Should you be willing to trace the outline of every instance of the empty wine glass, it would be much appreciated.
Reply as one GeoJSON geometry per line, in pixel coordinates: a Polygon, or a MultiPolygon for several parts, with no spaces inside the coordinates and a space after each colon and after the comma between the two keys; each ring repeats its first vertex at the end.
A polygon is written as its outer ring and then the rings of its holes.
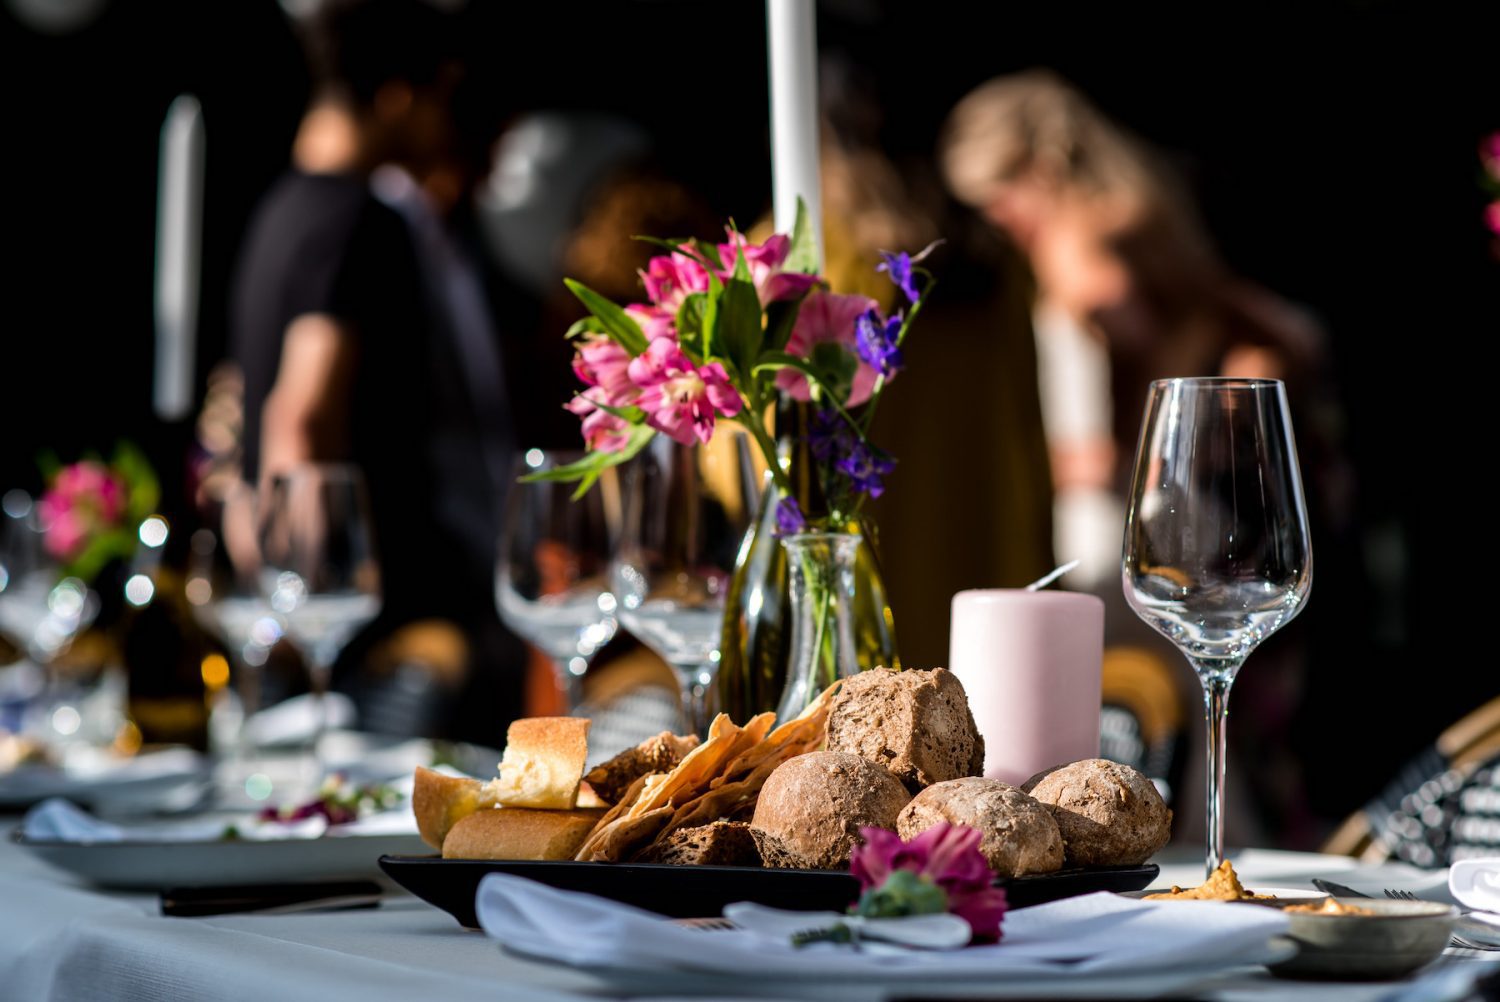
{"type": "MultiPolygon", "coordinates": [[[[615,616],[616,603],[608,577],[611,548],[611,511],[618,511],[618,486],[612,469],[584,496],[573,502],[576,484],[551,481],[513,482],[508,489],[496,574],[496,605],[506,625],[553,660],[569,710],[576,710],[581,700],[581,683],[593,655],[613,637],[617,627],[615,616]]],[[[530,450],[517,460],[515,476],[552,470],[582,458],[582,452],[530,450]]]]}
{"type": "Polygon", "coordinates": [[[1207,868],[1211,873],[1223,859],[1223,787],[1228,693],[1237,673],[1255,646],[1298,614],[1311,590],[1312,557],[1302,485],[1283,383],[1273,380],[1208,378],[1161,380],[1151,385],[1138,451],[1124,537],[1122,574],[1125,598],[1140,617],[1174,643],[1188,659],[1204,688],[1207,725],[1207,868]]]}
{"type": "Polygon", "coordinates": [[[659,434],[632,463],[627,475],[624,527],[612,574],[622,624],[668,662],[679,675],[686,721],[695,732],[705,734],[710,719],[705,699],[717,673],[724,606],[739,548],[757,500],[751,466],[741,461],[738,435],[721,433],[704,446],[683,446],[659,434]]]}
{"type": "Polygon", "coordinates": [[[379,568],[373,546],[364,481],[358,469],[349,465],[306,464],[273,479],[260,510],[261,589],[273,611],[285,618],[288,637],[301,651],[307,662],[317,718],[311,743],[315,753],[326,716],[324,703],[335,659],[355,634],[378,614],[381,605],[379,568]]]}

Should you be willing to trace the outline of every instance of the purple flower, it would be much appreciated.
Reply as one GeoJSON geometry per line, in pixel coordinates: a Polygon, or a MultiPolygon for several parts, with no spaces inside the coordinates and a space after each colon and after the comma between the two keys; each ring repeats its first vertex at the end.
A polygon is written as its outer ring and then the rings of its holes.
{"type": "Polygon", "coordinates": [[[878,498],[884,489],[882,478],[893,471],[896,462],[866,442],[857,440],[852,442],[850,448],[835,464],[836,468],[850,478],[856,491],[867,494],[872,498],[878,498]]]}
{"type": "Polygon", "coordinates": [[[778,504],[776,510],[776,535],[781,536],[793,535],[807,531],[807,521],[796,499],[789,496],[783,498],[778,504]]]}
{"type": "Polygon", "coordinates": [[[860,358],[889,381],[903,365],[902,353],[896,343],[903,323],[899,313],[882,322],[877,309],[872,308],[859,316],[856,322],[856,349],[860,358]]]}
{"type": "Polygon", "coordinates": [[[898,286],[911,303],[915,303],[920,297],[920,291],[916,288],[912,257],[905,252],[892,253],[880,251],[882,261],[875,270],[887,273],[894,284],[898,286]]]}
{"type": "Polygon", "coordinates": [[[809,426],[809,447],[812,454],[819,462],[830,463],[841,459],[848,450],[852,436],[847,424],[837,412],[830,410],[823,410],[813,413],[809,426]]]}

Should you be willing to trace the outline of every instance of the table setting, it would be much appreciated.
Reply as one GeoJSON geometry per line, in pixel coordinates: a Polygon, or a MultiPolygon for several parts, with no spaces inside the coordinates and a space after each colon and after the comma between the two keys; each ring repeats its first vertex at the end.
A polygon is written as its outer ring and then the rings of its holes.
{"type": "Polygon", "coordinates": [[[1131,611],[1180,651],[1202,687],[1205,727],[1204,846],[1184,845],[1172,791],[1142,768],[1101,755],[1104,601],[1058,587],[1070,564],[1023,588],[968,588],[952,596],[947,666],[904,664],[868,502],[897,487],[898,458],[877,443],[876,411],[899,379],[940,274],[940,244],[879,253],[886,301],[837,289],[823,270],[812,3],[768,0],[775,232],[755,239],[729,221],[716,241],[654,234],[639,301],[619,303],[570,278],[566,286],[586,314],[569,329],[582,449],[518,448],[493,553],[493,611],[550,666],[550,714],[496,721],[496,748],[367,733],[355,701],[334,690],[334,665],[388,602],[364,474],[350,462],[301,462],[257,484],[237,482],[195,532],[168,524],[150,466],[131,448],[49,467],[42,497],[6,493],[0,532],[0,628],[16,655],[0,679],[0,994],[18,998],[786,998],[823,1000],[937,998],[1465,999],[1500,985],[1500,858],[1459,859],[1445,869],[1225,844],[1227,728],[1230,688],[1259,645],[1306,609],[1313,584],[1313,548],[1286,386],[1275,378],[1171,378],[1150,383],[1121,542],[1120,587],[1131,611]],[[666,665],[675,683],[612,702],[589,697],[607,647],[626,632],[666,665]]]}

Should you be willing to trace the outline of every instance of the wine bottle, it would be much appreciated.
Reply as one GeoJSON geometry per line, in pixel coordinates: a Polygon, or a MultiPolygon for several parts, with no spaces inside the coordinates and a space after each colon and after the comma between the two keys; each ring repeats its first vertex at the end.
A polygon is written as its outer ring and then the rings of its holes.
{"type": "MultiPolygon", "coordinates": [[[[791,615],[786,554],[776,537],[776,509],[785,494],[768,475],[756,516],[741,545],[726,601],[720,648],[721,658],[717,679],[718,709],[739,722],[757,713],[775,709],[785,683],[791,644],[791,615]]],[[[900,667],[893,619],[880,570],[877,539],[872,524],[862,518],[846,528],[862,533],[865,541],[856,557],[856,585],[853,608],[857,657],[861,670],[879,666],[900,667]]],[[[792,483],[800,508],[810,517],[827,513],[807,435],[811,412],[810,404],[783,400],[776,419],[778,453],[792,483]]]]}
{"type": "Polygon", "coordinates": [[[229,667],[221,646],[200,627],[187,602],[184,577],[163,544],[138,551],[124,588],[127,608],[122,621],[121,652],[127,675],[127,714],[138,730],[142,744],[184,744],[201,751],[208,751],[211,695],[228,682],[229,667]]]}

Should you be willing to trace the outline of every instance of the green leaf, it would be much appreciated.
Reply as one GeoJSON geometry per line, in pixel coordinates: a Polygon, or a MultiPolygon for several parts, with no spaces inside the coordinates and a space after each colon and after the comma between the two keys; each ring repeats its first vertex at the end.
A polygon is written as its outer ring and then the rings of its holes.
{"type": "Polygon", "coordinates": [[[813,230],[813,222],[810,217],[803,199],[799,196],[797,200],[797,208],[791,236],[791,244],[787,259],[783,265],[783,270],[811,274],[820,274],[821,263],[816,240],[813,230]]]}
{"type": "Polygon", "coordinates": [[[858,364],[857,358],[839,345],[831,342],[822,342],[812,346],[811,361],[820,374],[819,381],[823,390],[838,402],[848,399],[858,364]]]}
{"type": "Polygon", "coordinates": [[[748,280],[735,277],[725,283],[710,343],[721,356],[731,362],[736,370],[742,373],[750,371],[761,351],[763,334],[761,305],[754,284],[748,280]]]}
{"type": "Polygon", "coordinates": [[[638,424],[631,427],[626,445],[621,450],[614,452],[590,452],[578,461],[552,470],[542,471],[522,476],[519,480],[524,483],[539,482],[579,482],[579,486],[572,496],[574,501],[584,496],[606,469],[627,462],[640,452],[656,434],[656,430],[647,425],[638,424]]]}
{"type": "Polygon", "coordinates": [[[705,333],[707,329],[707,316],[709,308],[709,297],[707,293],[698,292],[687,295],[677,314],[676,324],[680,343],[693,343],[701,347],[705,344],[705,333]]]}
{"type": "Polygon", "coordinates": [[[771,351],[782,351],[788,343],[802,304],[803,298],[793,300],[784,300],[772,303],[766,307],[767,321],[765,336],[765,348],[771,351]]]}
{"type": "Polygon", "coordinates": [[[604,332],[633,355],[638,355],[644,351],[647,345],[646,338],[635,321],[619,306],[581,283],[571,279],[564,279],[566,286],[603,325],[604,332]]]}
{"type": "Polygon", "coordinates": [[[579,320],[572,324],[565,333],[565,337],[570,340],[585,334],[598,333],[605,333],[603,323],[596,317],[590,315],[579,320]]]}
{"type": "Polygon", "coordinates": [[[588,402],[598,409],[622,419],[632,424],[638,424],[644,422],[645,412],[637,407],[631,406],[623,408],[618,408],[591,398],[588,402]]]}

